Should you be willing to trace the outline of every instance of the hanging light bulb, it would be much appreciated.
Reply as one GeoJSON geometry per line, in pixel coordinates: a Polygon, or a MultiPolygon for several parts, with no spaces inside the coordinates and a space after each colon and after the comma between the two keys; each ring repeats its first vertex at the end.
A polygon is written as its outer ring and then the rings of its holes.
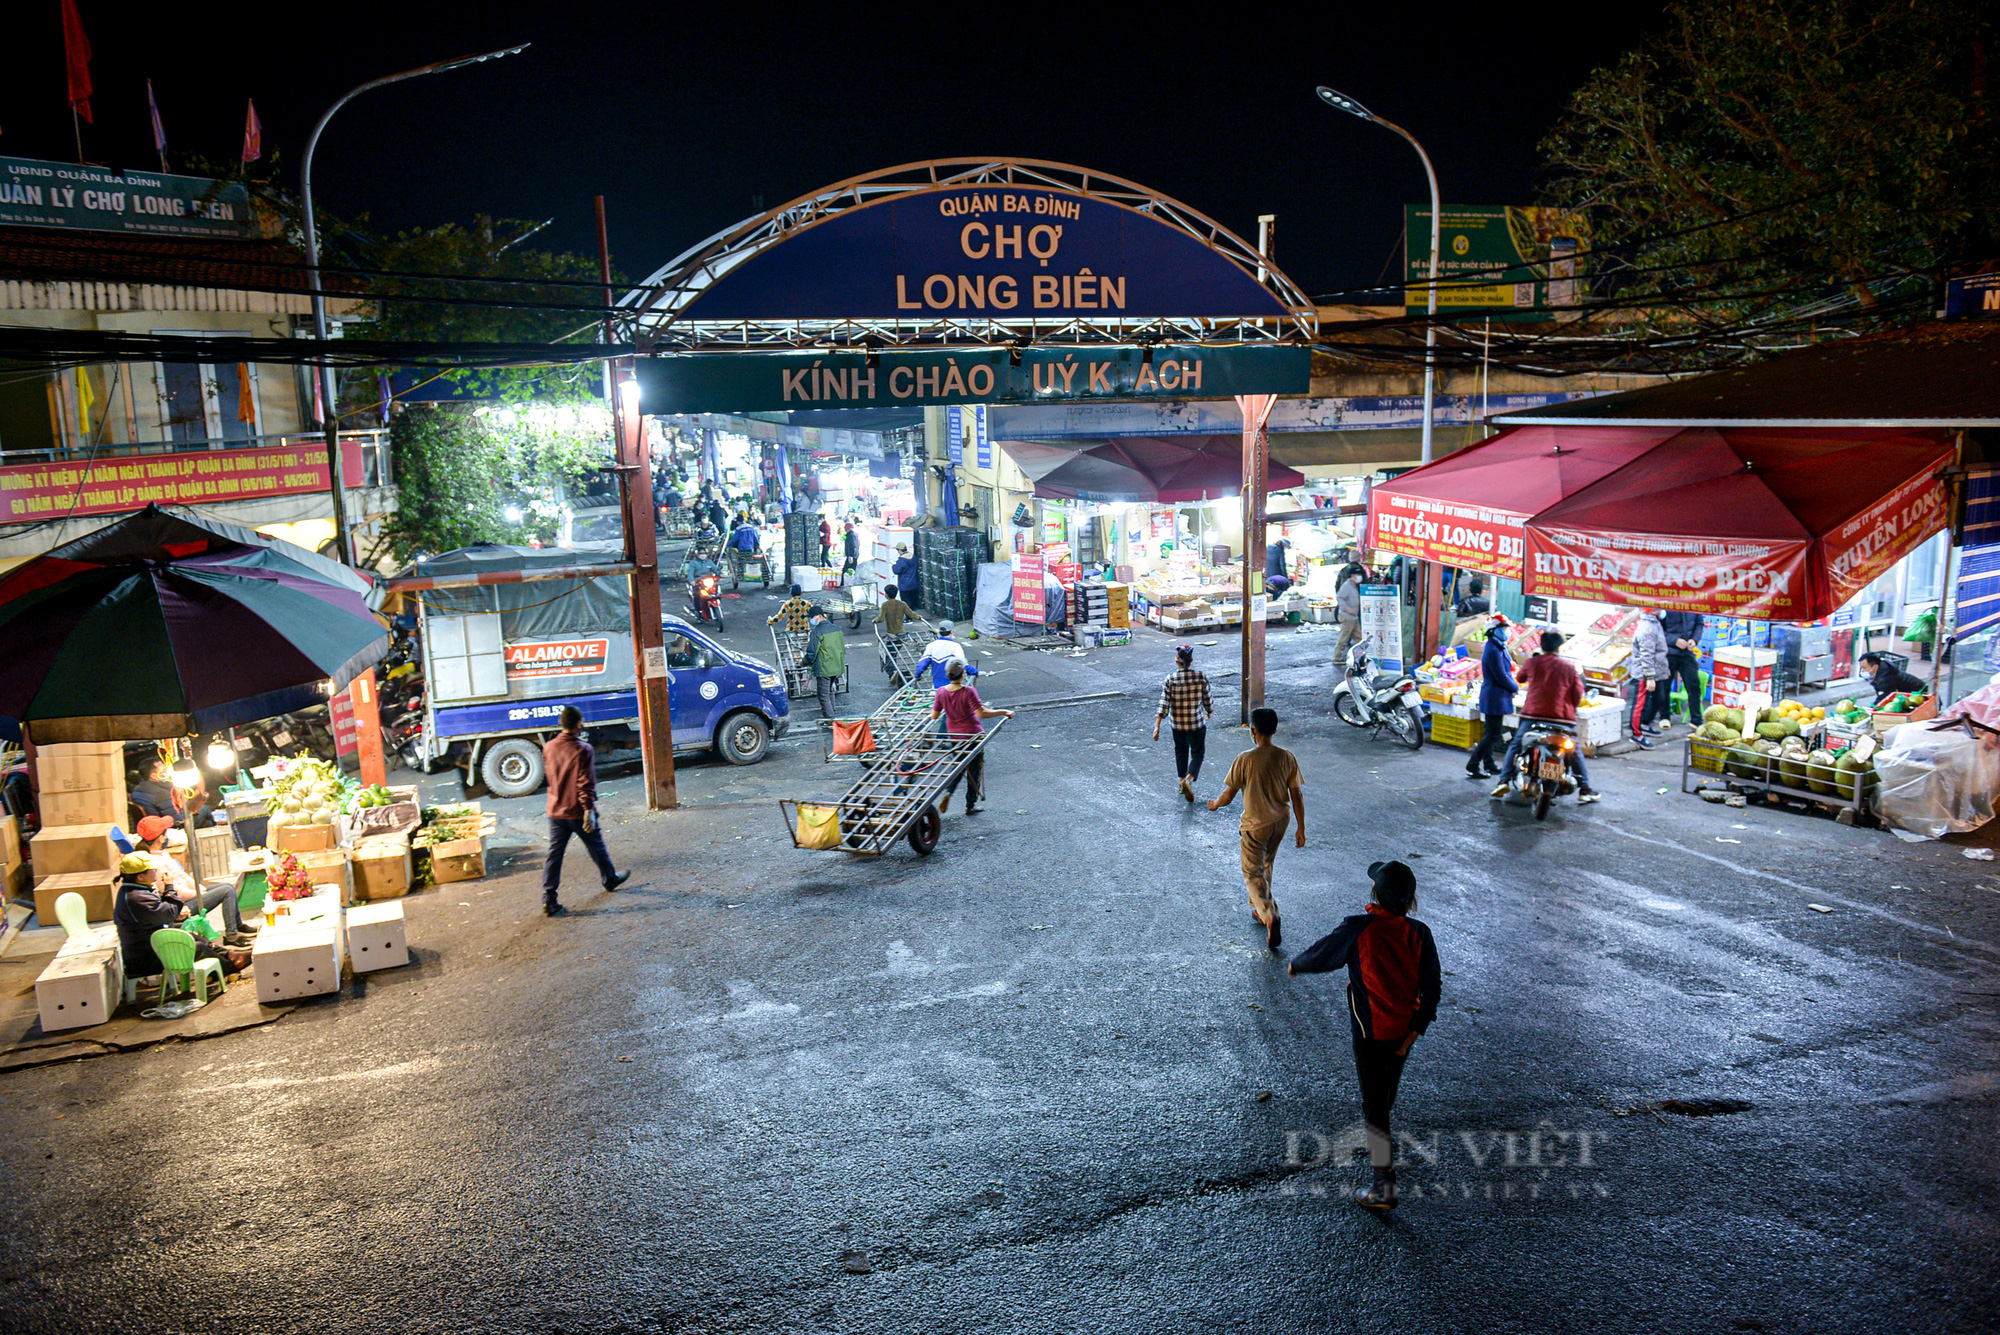
{"type": "Polygon", "coordinates": [[[225,772],[235,767],[236,759],[233,749],[219,736],[212,740],[207,749],[205,758],[210,769],[219,773],[225,772]]]}
{"type": "Polygon", "coordinates": [[[175,787],[185,790],[191,790],[201,785],[202,781],[200,773],[192,758],[184,758],[175,763],[172,769],[172,782],[175,787]]]}

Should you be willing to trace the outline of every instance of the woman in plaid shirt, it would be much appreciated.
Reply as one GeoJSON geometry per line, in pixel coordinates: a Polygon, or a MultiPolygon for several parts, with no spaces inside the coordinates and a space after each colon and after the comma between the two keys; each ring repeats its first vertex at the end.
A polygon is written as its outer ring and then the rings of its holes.
{"type": "Polygon", "coordinates": [[[1166,678],[1152,737],[1158,741],[1161,722],[1171,714],[1173,739],[1180,792],[1188,803],[1196,801],[1194,789],[1205,754],[1206,724],[1214,710],[1206,675],[1192,668],[1193,646],[1185,644],[1176,647],[1177,670],[1166,678]]]}

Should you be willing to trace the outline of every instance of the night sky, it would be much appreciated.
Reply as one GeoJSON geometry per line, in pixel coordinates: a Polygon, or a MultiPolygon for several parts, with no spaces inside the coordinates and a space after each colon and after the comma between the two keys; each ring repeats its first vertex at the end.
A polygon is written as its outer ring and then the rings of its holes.
{"type": "MultiPolygon", "coordinates": [[[[592,195],[607,195],[614,263],[637,279],[719,228],[845,177],[922,158],[990,154],[1055,159],[1122,176],[1177,198],[1254,240],[1257,214],[1278,214],[1277,261],[1315,295],[1377,283],[1400,240],[1401,205],[1425,198],[1417,156],[1392,133],[1321,106],[1312,87],[1327,82],[1415,132],[1434,156],[1446,205],[1529,202],[1537,141],[1589,69],[1614,60],[1659,13],[1659,3],[1591,7],[1587,21],[1563,24],[1560,7],[1335,5],[1283,10],[1289,22],[1251,20],[1255,7],[1114,6],[1090,16],[1073,6],[696,6],[349,4],[335,6],[77,3],[94,50],[95,124],[84,126],[85,157],[99,164],[155,168],[142,81],[153,78],[173,154],[235,157],[249,96],[292,181],[312,120],[347,88],[383,73],[527,41],[524,55],[368,93],[340,113],[323,139],[314,172],[321,206],[395,229],[489,215],[554,221],[541,242],[593,252],[592,195]],[[286,20],[309,9],[328,17],[309,32],[286,20]]],[[[0,155],[73,160],[57,0],[19,0],[10,23],[10,77],[0,84],[0,155]]]]}

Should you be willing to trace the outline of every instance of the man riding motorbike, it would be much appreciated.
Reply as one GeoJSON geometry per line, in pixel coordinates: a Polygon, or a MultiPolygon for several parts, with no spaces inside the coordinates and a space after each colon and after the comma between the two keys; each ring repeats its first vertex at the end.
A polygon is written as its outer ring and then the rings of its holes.
{"type": "MultiPolygon", "coordinates": [[[[1581,678],[1574,664],[1558,653],[1565,639],[1559,631],[1546,630],[1540,637],[1541,652],[1527,660],[1514,674],[1525,694],[1519,707],[1521,722],[1501,763],[1500,781],[1490,795],[1495,798],[1505,797],[1511,785],[1525,740],[1538,731],[1533,724],[1538,721],[1554,722],[1574,733],[1577,707],[1585,698],[1581,678]]],[[[1578,782],[1578,805],[1596,803],[1601,795],[1589,785],[1587,768],[1579,746],[1570,746],[1563,755],[1578,782]]]]}

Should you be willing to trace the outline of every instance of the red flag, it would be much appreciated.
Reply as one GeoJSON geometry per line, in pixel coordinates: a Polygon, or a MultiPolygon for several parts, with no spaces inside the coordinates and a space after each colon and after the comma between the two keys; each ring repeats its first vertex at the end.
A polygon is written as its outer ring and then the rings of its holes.
{"type": "Polygon", "coordinates": [[[242,162],[246,164],[261,159],[261,123],[254,109],[254,100],[248,101],[242,153],[242,162]]]}
{"type": "Polygon", "coordinates": [[[89,99],[93,93],[89,68],[92,52],[73,0],[61,0],[61,15],[67,66],[68,97],[73,111],[87,121],[92,121],[89,99]]]}

